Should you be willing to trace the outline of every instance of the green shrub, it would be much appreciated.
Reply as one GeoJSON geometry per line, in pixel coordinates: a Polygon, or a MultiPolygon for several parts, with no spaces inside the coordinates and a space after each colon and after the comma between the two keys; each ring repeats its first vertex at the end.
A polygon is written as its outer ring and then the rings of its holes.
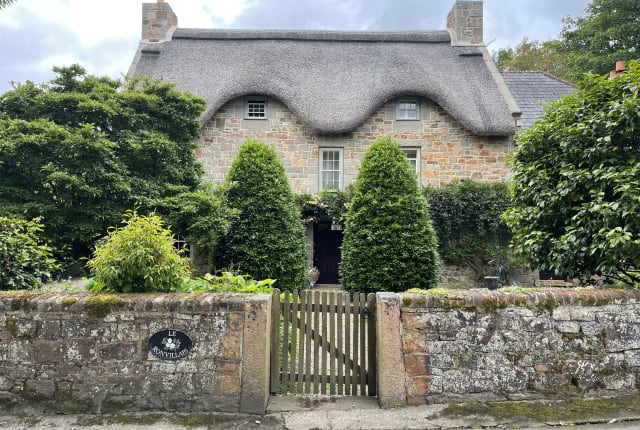
{"type": "Polygon", "coordinates": [[[196,293],[219,292],[248,293],[256,293],[271,294],[273,291],[273,285],[276,280],[268,279],[257,281],[246,275],[235,274],[231,272],[223,272],[218,275],[206,274],[202,277],[186,281],[180,289],[181,292],[196,293]]]}
{"type": "Polygon", "coordinates": [[[431,222],[428,204],[420,191],[415,174],[398,144],[392,138],[384,137],[373,143],[366,153],[361,165],[358,177],[353,187],[353,195],[346,219],[342,249],[341,276],[344,288],[350,291],[404,291],[410,288],[432,288],[437,286],[439,279],[439,259],[437,251],[437,238],[431,222]]]}
{"type": "Polygon", "coordinates": [[[258,279],[275,279],[279,289],[293,289],[302,288],[305,284],[306,255],[305,232],[299,211],[287,180],[283,164],[279,161],[273,148],[254,140],[249,139],[242,146],[228,173],[226,184],[226,200],[228,205],[235,213],[227,233],[220,242],[216,256],[217,267],[236,267],[258,279]]]}
{"type": "Polygon", "coordinates": [[[481,183],[469,180],[451,184],[444,187],[426,187],[423,192],[430,206],[432,219],[439,241],[439,253],[443,261],[450,264],[471,266],[480,274],[490,259],[506,254],[510,237],[510,230],[501,219],[501,214],[506,210],[509,200],[509,193],[507,185],[503,183],[481,183]]]}
{"type": "Polygon", "coordinates": [[[184,193],[172,198],[167,199],[169,211],[167,217],[171,223],[173,231],[198,246],[199,252],[209,256],[208,260],[212,263],[214,257],[213,253],[218,243],[227,230],[232,212],[224,203],[224,189],[220,187],[214,188],[211,183],[203,183],[196,191],[184,193]]]}
{"type": "Polygon", "coordinates": [[[0,217],[0,290],[33,289],[51,278],[52,272],[57,269],[57,265],[52,256],[52,248],[41,242],[39,237],[42,230],[42,226],[38,218],[29,221],[4,217],[0,217]]]}
{"type": "Polygon", "coordinates": [[[573,278],[588,278],[602,275],[630,286],[640,286],[640,116],[640,62],[629,61],[626,71],[612,80],[606,76],[586,75],[578,90],[552,103],[534,125],[516,136],[518,146],[511,157],[513,189],[512,200],[504,217],[514,234],[513,244],[515,253],[537,269],[557,271],[573,278]]]}
{"type": "Polygon", "coordinates": [[[182,257],[174,247],[174,239],[170,231],[164,227],[161,218],[153,213],[147,216],[138,215],[135,211],[129,211],[125,214],[124,227],[110,230],[106,242],[97,248],[92,259],[88,263],[95,280],[93,290],[122,292],[126,293],[135,292],[174,291],[180,287],[184,278],[188,277],[190,273],[188,259],[182,257]]]}

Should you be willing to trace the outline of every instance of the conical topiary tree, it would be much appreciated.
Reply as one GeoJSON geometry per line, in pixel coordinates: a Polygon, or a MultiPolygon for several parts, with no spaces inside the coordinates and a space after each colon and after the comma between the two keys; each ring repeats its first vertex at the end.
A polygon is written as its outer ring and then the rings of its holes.
{"type": "Polygon", "coordinates": [[[305,286],[306,258],[306,243],[304,227],[294,197],[287,180],[283,164],[279,161],[274,149],[260,142],[249,139],[243,144],[228,173],[226,197],[228,206],[236,212],[227,233],[222,239],[215,259],[218,268],[235,268],[257,279],[276,279],[276,286],[281,289],[296,289],[305,286]]]}
{"type": "Polygon", "coordinates": [[[412,288],[426,289],[436,287],[439,280],[439,257],[437,251],[437,239],[430,217],[428,204],[420,190],[414,172],[396,141],[389,137],[383,137],[374,142],[367,151],[361,165],[358,177],[354,185],[352,201],[347,213],[342,247],[341,278],[344,288],[351,292],[402,291],[412,288]]]}

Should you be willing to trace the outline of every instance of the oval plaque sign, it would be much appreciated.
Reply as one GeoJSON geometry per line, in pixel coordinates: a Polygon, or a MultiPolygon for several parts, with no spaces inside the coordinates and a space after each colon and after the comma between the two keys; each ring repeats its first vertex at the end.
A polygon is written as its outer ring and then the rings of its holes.
{"type": "Polygon", "coordinates": [[[188,335],[181,331],[173,329],[167,329],[156,332],[149,338],[149,351],[155,356],[164,360],[176,360],[184,358],[188,355],[192,348],[192,340],[188,335]]]}

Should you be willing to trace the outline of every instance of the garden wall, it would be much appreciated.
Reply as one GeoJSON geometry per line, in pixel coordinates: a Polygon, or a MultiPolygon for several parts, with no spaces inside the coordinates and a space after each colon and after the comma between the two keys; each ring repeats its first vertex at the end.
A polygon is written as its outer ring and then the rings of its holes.
{"type": "MultiPolygon", "coordinates": [[[[0,302],[0,410],[10,413],[106,413],[147,411],[264,413],[268,399],[270,310],[270,296],[233,294],[163,295],[44,294],[2,292],[0,302]]],[[[640,292],[633,290],[601,290],[547,289],[525,293],[479,290],[450,290],[442,296],[410,294],[378,293],[376,309],[378,402],[384,407],[466,401],[496,401],[514,399],[549,399],[568,396],[621,394],[638,388],[640,381],[640,292]]]]}
{"type": "Polygon", "coordinates": [[[270,308],[270,296],[230,294],[178,295],[95,295],[86,294],[64,295],[12,293],[0,292],[0,410],[11,413],[47,412],[62,413],[108,413],[151,410],[189,412],[231,412],[264,413],[268,396],[268,340],[270,308]]]}
{"type": "Polygon", "coordinates": [[[640,293],[634,290],[592,290],[546,289],[541,291],[515,294],[477,290],[468,292],[452,291],[446,296],[438,297],[428,295],[400,294],[402,367],[405,372],[406,404],[413,405],[462,401],[492,401],[514,399],[537,399],[589,394],[616,394],[638,388],[640,373],[640,293]]]}

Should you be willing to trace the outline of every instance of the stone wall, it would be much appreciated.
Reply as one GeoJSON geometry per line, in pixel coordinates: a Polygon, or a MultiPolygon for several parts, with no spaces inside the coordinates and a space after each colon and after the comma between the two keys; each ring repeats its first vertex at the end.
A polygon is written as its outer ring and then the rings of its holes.
{"type": "Polygon", "coordinates": [[[542,291],[515,294],[483,291],[451,291],[447,297],[401,294],[401,327],[403,362],[407,404],[412,405],[458,401],[489,401],[513,399],[547,399],[570,395],[575,396],[618,393],[638,388],[640,373],[640,291],[546,289],[542,291]]]}
{"type": "Polygon", "coordinates": [[[268,395],[268,341],[270,296],[224,295],[97,295],[81,294],[73,295],[19,294],[6,292],[0,294],[0,410],[17,413],[44,411],[58,413],[108,413],[151,410],[187,412],[242,412],[263,413],[268,395]],[[149,352],[149,337],[164,329],[174,329],[186,333],[194,343],[186,358],[171,360],[158,358],[149,352]]]}
{"type": "Polygon", "coordinates": [[[292,189],[297,193],[318,193],[318,149],[322,147],[343,148],[344,166],[343,184],[348,185],[355,180],[365,149],[375,140],[384,135],[390,135],[404,147],[421,148],[421,185],[442,185],[462,179],[471,179],[487,182],[503,182],[508,172],[504,160],[509,150],[511,138],[495,138],[475,136],[466,130],[439,106],[428,99],[420,99],[420,121],[396,121],[396,100],[392,100],[373,113],[366,122],[352,132],[339,135],[324,135],[315,133],[303,125],[285,105],[273,97],[267,100],[267,119],[244,119],[245,99],[241,97],[227,103],[203,126],[203,134],[197,154],[205,169],[205,177],[215,183],[223,182],[230,166],[242,143],[249,137],[273,145],[284,164],[292,189]]]}

